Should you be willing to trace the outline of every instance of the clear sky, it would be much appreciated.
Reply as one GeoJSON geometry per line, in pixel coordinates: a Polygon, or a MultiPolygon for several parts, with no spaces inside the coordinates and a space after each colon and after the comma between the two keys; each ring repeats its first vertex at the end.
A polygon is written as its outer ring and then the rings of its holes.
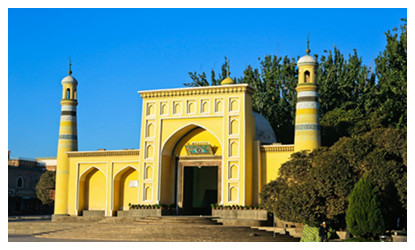
{"type": "Polygon", "coordinates": [[[8,148],[11,152],[11,157],[56,157],[60,115],[61,81],[68,73],[68,57],[72,58],[72,74],[78,81],[78,149],[82,151],[104,148],[108,150],[139,147],[141,112],[141,100],[137,91],[142,90],[183,87],[183,82],[189,82],[188,72],[218,70],[226,57],[230,58],[231,77],[240,76],[247,65],[258,66],[258,58],[270,54],[296,58],[305,54],[306,38],[309,32],[311,54],[322,55],[324,50],[329,50],[336,46],[346,56],[355,48],[367,66],[374,66],[374,60],[386,45],[385,32],[401,25],[400,19],[407,17],[407,9],[8,9],[8,148]]]}

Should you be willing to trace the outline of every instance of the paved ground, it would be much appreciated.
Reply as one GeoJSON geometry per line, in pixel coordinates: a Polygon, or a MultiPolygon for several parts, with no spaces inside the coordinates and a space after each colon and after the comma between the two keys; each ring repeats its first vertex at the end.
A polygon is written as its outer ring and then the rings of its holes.
{"type": "MultiPolygon", "coordinates": [[[[8,237],[8,242],[103,242],[101,241],[84,240],[62,239],[55,239],[43,238],[35,237],[34,235],[16,234],[9,234],[8,237]]],[[[104,241],[107,242],[109,241],[104,241]]]]}
{"type": "Polygon", "coordinates": [[[277,235],[274,238],[272,233],[246,227],[231,227],[219,225],[215,223],[209,218],[158,217],[160,218],[144,218],[135,221],[121,220],[70,221],[66,222],[53,222],[46,218],[38,219],[31,218],[9,219],[9,242],[28,242],[41,241],[45,242],[68,241],[119,241],[142,242],[298,242],[300,238],[295,238],[283,235],[277,235]]]}

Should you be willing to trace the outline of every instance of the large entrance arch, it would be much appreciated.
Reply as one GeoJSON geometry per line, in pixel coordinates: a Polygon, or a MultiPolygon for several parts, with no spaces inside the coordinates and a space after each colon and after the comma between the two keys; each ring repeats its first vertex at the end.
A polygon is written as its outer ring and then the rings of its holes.
{"type": "Polygon", "coordinates": [[[176,206],[177,214],[211,214],[210,203],[220,203],[222,198],[222,147],[218,139],[213,133],[202,127],[194,124],[191,124],[178,130],[167,140],[162,149],[161,194],[162,199],[170,197],[170,199],[176,206]]]}

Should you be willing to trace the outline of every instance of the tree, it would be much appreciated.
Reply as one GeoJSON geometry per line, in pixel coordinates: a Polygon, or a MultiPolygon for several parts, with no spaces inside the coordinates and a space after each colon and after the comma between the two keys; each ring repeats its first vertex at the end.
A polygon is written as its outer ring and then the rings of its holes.
{"type": "Polygon", "coordinates": [[[385,229],[384,222],[381,211],[381,206],[375,188],[365,174],[356,184],[350,195],[348,209],[346,215],[347,228],[355,237],[371,238],[384,232],[385,229]]]}
{"type": "MultiPolygon", "coordinates": [[[[229,66],[229,63],[227,57],[225,57],[225,62],[222,64],[221,69],[221,73],[217,78],[214,69],[211,70],[210,84],[207,78],[205,71],[200,74],[196,72],[188,72],[188,74],[192,81],[187,83],[184,83],[184,85],[190,87],[210,86],[220,85],[221,81],[226,78],[228,74],[227,70],[229,66]]],[[[233,80],[236,82],[236,79],[233,80]]]]}
{"type": "Polygon", "coordinates": [[[318,70],[317,81],[319,85],[320,121],[322,129],[322,144],[325,146],[331,146],[340,138],[344,136],[349,136],[369,131],[370,129],[366,122],[365,117],[372,111],[366,109],[367,103],[371,101],[367,97],[373,90],[375,83],[375,79],[373,74],[368,67],[364,66],[361,57],[359,57],[356,50],[346,60],[343,54],[334,46],[333,52],[331,51],[321,57],[318,70]]]}
{"type": "Polygon", "coordinates": [[[50,191],[55,189],[55,184],[56,172],[54,171],[45,171],[41,176],[39,181],[36,185],[36,190],[37,198],[44,204],[53,204],[54,200],[50,198],[50,191]]]}
{"type": "Polygon", "coordinates": [[[375,100],[373,104],[378,108],[379,113],[384,114],[382,121],[383,126],[387,126],[391,125],[397,128],[406,128],[407,124],[407,19],[401,19],[404,23],[401,27],[401,32],[398,38],[397,28],[393,28],[393,34],[389,30],[386,34],[387,45],[384,51],[383,50],[375,60],[376,66],[376,75],[378,82],[376,91],[371,99],[375,100]]]}
{"type": "MultiPolygon", "coordinates": [[[[365,66],[355,50],[347,58],[335,47],[321,56],[314,55],[319,61],[319,66],[317,70],[317,79],[320,108],[319,109],[323,146],[331,146],[342,137],[356,135],[367,132],[373,129],[392,126],[398,128],[406,128],[407,120],[407,26],[405,18],[399,36],[396,27],[393,32],[387,31],[386,36],[387,44],[385,49],[375,60],[376,68],[365,66]]],[[[252,104],[253,110],[261,114],[270,122],[279,142],[286,143],[293,143],[296,96],[295,88],[297,83],[298,71],[295,60],[286,56],[267,55],[263,59],[259,58],[259,68],[255,68],[249,65],[245,69],[242,77],[234,77],[235,82],[251,84],[256,89],[252,98],[252,104]]],[[[229,65],[225,56],[225,62],[221,68],[221,74],[217,77],[215,71],[212,69],[209,83],[206,73],[189,72],[192,82],[183,84],[187,86],[199,86],[218,85],[226,76],[226,70],[229,65]]]]}
{"type": "Polygon", "coordinates": [[[345,215],[348,204],[348,198],[355,184],[362,176],[366,174],[377,190],[381,207],[382,216],[385,220],[384,224],[387,229],[396,229],[396,221],[399,216],[402,224],[406,225],[406,130],[398,130],[391,128],[383,128],[370,131],[362,135],[357,135],[350,137],[343,137],[330,148],[322,147],[309,153],[304,151],[292,154],[290,160],[283,164],[279,171],[279,177],[264,187],[261,197],[264,207],[273,212],[279,218],[283,220],[312,224],[316,224],[327,219],[334,228],[346,228],[345,215]]]}
{"type": "MultiPolygon", "coordinates": [[[[270,123],[279,141],[283,143],[293,143],[296,96],[295,88],[297,80],[296,81],[297,74],[296,61],[292,58],[267,55],[263,59],[259,58],[260,69],[254,68],[249,64],[244,71],[243,76],[234,78],[235,83],[247,83],[255,88],[252,98],[252,105],[253,111],[257,112],[264,116],[270,123]]],[[[188,83],[184,83],[185,86],[195,87],[200,86],[219,85],[222,80],[227,77],[227,68],[230,64],[225,56],[225,61],[221,67],[221,73],[217,78],[215,71],[211,70],[211,78],[210,83],[207,79],[206,73],[188,72],[192,81],[188,83]]]]}
{"type": "Polygon", "coordinates": [[[274,131],[279,142],[286,143],[293,143],[294,133],[295,108],[296,102],[296,94],[295,90],[297,81],[298,70],[296,66],[296,60],[292,58],[267,55],[263,59],[259,58],[260,62],[260,69],[253,69],[250,65],[245,69],[243,77],[239,79],[239,82],[247,83],[255,88],[252,98],[252,104],[253,110],[264,116],[269,122],[274,131]]]}

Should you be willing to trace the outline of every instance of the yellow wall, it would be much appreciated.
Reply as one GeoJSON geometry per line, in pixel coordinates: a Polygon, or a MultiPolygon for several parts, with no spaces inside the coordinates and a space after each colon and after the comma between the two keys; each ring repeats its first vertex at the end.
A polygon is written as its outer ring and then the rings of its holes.
{"type": "MultiPolygon", "coordinates": [[[[222,155],[222,201],[218,203],[227,204],[251,205],[252,199],[251,184],[245,180],[251,181],[252,165],[253,121],[250,96],[254,90],[246,84],[235,84],[231,85],[148,91],[139,91],[143,99],[140,149],[144,152],[140,156],[140,162],[154,166],[154,174],[158,177],[153,180],[143,181],[152,189],[154,200],[146,201],[140,199],[140,203],[151,203],[168,204],[174,200],[174,160],[176,156],[173,150],[176,145],[188,132],[197,127],[202,128],[206,131],[194,138],[193,141],[206,140],[211,144],[220,145],[221,152],[216,152],[216,155],[222,155]],[[228,171],[232,164],[238,168],[238,179],[229,178],[228,171]],[[234,196],[230,200],[229,191],[234,189],[234,196]],[[147,154],[148,149],[153,151],[147,154]]],[[[185,151],[181,149],[178,154],[183,155],[185,151]]],[[[180,149],[185,144],[183,140],[180,149]]]]}
{"type": "Polygon", "coordinates": [[[288,160],[290,156],[294,151],[294,145],[271,145],[269,146],[261,146],[261,186],[262,186],[277,178],[279,175],[279,170],[282,164],[288,160]]]}
{"type": "MultiPolygon", "coordinates": [[[[69,160],[68,175],[67,210],[70,215],[79,215],[83,209],[105,210],[105,216],[113,216],[117,210],[127,210],[129,204],[172,204],[175,199],[175,161],[177,156],[188,157],[184,146],[188,144],[206,142],[213,146],[214,156],[221,156],[221,201],[217,202],[224,205],[257,205],[259,201],[259,193],[264,185],[278,177],[278,170],[294,151],[294,145],[261,145],[255,139],[255,120],[252,114],[251,96],[253,89],[246,84],[166,90],[144,91],[139,92],[143,99],[140,150],[73,152],[68,153],[69,160]]],[[[298,117],[308,123],[308,117],[298,117]]],[[[312,116],[310,121],[315,122],[312,116]]]]}
{"type": "Polygon", "coordinates": [[[138,188],[134,185],[138,183],[138,171],[132,167],[128,167],[122,171],[117,174],[114,178],[114,186],[113,190],[114,198],[114,204],[113,206],[114,210],[128,210],[129,208],[128,204],[138,204],[138,188]]]}
{"type": "Polygon", "coordinates": [[[142,184],[139,180],[140,173],[139,168],[139,150],[122,150],[118,151],[103,151],[81,152],[68,152],[69,160],[68,204],[68,214],[73,215],[79,215],[83,209],[105,210],[105,216],[113,216],[120,206],[128,207],[128,203],[137,204],[137,197],[142,196],[142,184]],[[128,187],[130,181],[138,181],[138,187],[128,187]],[[121,193],[124,197],[119,197],[121,193]]]}
{"type": "Polygon", "coordinates": [[[84,209],[89,210],[105,210],[106,197],[106,193],[102,191],[102,187],[106,187],[106,179],[104,175],[100,170],[94,170],[90,173],[89,173],[85,180],[84,193],[84,199],[85,205],[84,209]]]}
{"type": "Polygon", "coordinates": [[[211,145],[212,149],[214,155],[221,156],[222,154],[222,149],[220,144],[218,140],[211,133],[207,131],[202,128],[197,128],[191,132],[187,135],[178,143],[174,152],[173,155],[186,156],[188,156],[186,149],[185,150],[185,145],[201,142],[207,142],[211,145]]]}

